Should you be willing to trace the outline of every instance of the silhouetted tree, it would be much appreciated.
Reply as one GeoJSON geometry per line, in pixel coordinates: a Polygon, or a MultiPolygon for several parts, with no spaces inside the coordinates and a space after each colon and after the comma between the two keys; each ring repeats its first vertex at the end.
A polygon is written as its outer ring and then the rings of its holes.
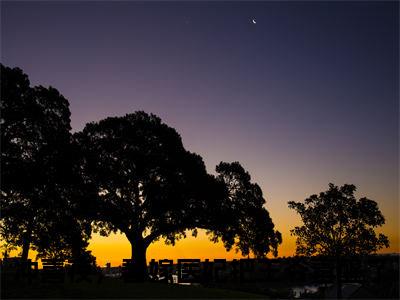
{"type": "Polygon", "coordinates": [[[215,239],[221,238],[227,250],[230,250],[233,246],[244,255],[248,255],[252,251],[256,257],[263,257],[270,252],[277,257],[277,250],[282,241],[281,234],[274,229],[274,225],[269,215],[268,211],[264,208],[265,202],[261,188],[256,183],[252,183],[250,174],[237,162],[230,163],[222,162],[215,168],[218,174],[217,179],[225,185],[227,193],[224,199],[220,199],[217,207],[213,208],[216,217],[214,223],[210,224],[212,238],[215,239]]]}
{"type": "MultiPolygon", "coordinates": [[[[119,230],[124,233],[131,244],[132,250],[132,258],[138,271],[138,279],[146,279],[146,248],[154,241],[163,237],[167,243],[173,243],[178,239],[184,237],[186,230],[192,230],[196,234],[196,228],[204,228],[214,233],[213,240],[217,241],[220,237],[225,243],[227,248],[231,248],[235,243],[246,254],[250,249],[261,255],[269,251],[270,247],[275,249],[280,241],[280,235],[273,231],[273,225],[267,213],[262,207],[264,200],[258,186],[249,183],[250,177],[240,178],[243,189],[252,188],[247,194],[243,195],[238,191],[229,198],[225,180],[217,180],[214,176],[208,175],[201,157],[185,150],[179,135],[175,130],[162,123],[158,116],[138,112],[122,117],[107,118],[97,123],[88,123],[82,132],[75,134],[75,138],[80,145],[86,159],[82,168],[86,184],[95,186],[98,194],[97,217],[97,228],[103,236],[119,230]]],[[[245,176],[242,169],[233,175],[238,177],[245,176]]],[[[221,174],[230,172],[221,166],[221,174]]]]}
{"type": "Polygon", "coordinates": [[[375,201],[366,198],[356,199],[354,195],[356,188],[354,185],[346,184],[341,187],[336,186],[331,183],[328,190],[317,195],[313,195],[308,198],[302,203],[292,201],[288,203],[290,208],[294,209],[300,216],[303,222],[303,226],[297,226],[290,232],[297,237],[296,244],[296,253],[299,255],[315,255],[313,254],[326,255],[336,259],[337,294],[338,298],[342,297],[341,290],[341,259],[343,256],[372,253],[384,247],[388,247],[389,243],[388,238],[382,234],[377,235],[374,230],[375,228],[383,225],[385,220],[375,201]]]}
{"type": "MultiPolygon", "coordinates": [[[[17,68],[12,69],[1,65],[1,201],[1,217],[0,222],[2,238],[6,237],[10,245],[22,247],[22,258],[27,259],[30,246],[42,253],[49,250],[40,245],[61,245],[60,240],[71,233],[71,227],[66,228],[64,220],[68,214],[73,215],[72,210],[76,205],[71,198],[71,184],[75,187],[75,183],[71,182],[73,171],[72,164],[73,158],[70,129],[70,114],[68,101],[55,89],[51,87],[47,88],[40,86],[31,88],[27,75],[17,68]]],[[[78,229],[79,236],[83,235],[78,229]]]]}
{"type": "Polygon", "coordinates": [[[201,213],[202,205],[206,202],[205,195],[205,185],[213,179],[207,174],[202,159],[197,155],[189,152],[184,149],[180,136],[175,130],[162,123],[158,117],[141,112],[137,112],[123,117],[108,118],[97,123],[88,123],[82,132],[75,134],[75,138],[79,143],[85,156],[85,162],[83,166],[83,175],[88,185],[95,186],[98,194],[97,217],[97,227],[101,235],[107,235],[118,230],[124,233],[131,244],[132,250],[132,258],[137,267],[138,273],[138,279],[144,279],[146,275],[146,250],[149,244],[160,237],[164,237],[168,243],[174,243],[176,239],[184,236],[186,229],[194,228],[204,221],[201,213]]]}

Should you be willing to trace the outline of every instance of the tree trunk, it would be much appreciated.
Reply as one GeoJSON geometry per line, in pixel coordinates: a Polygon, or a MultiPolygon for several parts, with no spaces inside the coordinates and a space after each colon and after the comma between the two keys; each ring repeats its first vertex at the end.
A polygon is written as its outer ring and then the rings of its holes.
{"type": "Polygon", "coordinates": [[[21,258],[23,260],[27,260],[28,258],[29,251],[30,247],[31,235],[31,230],[29,230],[24,234],[23,239],[22,251],[21,258]]]}
{"type": "Polygon", "coordinates": [[[336,257],[335,268],[336,266],[336,289],[337,289],[336,293],[337,299],[341,299],[342,297],[342,265],[341,267],[342,261],[341,263],[340,257],[336,257]]]}
{"type": "Polygon", "coordinates": [[[131,245],[131,258],[133,261],[135,272],[135,279],[138,281],[145,281],[147,278],[148,273],[147,271],[147,267],[146,254],[147,246],[144,240],[141,236],[135,235],[136,236],[128,235],[127,233],[128,240],[130,241],[131,245]]]}

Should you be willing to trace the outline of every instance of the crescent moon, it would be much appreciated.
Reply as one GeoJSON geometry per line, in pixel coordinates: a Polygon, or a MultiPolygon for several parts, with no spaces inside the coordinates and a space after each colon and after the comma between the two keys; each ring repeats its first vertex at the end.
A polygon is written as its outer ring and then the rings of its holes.
{"type": "Polygon", "coordinates": [[[255,19],[252,19],[252,23],[255,24],[256,24],[256,23],[255,19]]]}

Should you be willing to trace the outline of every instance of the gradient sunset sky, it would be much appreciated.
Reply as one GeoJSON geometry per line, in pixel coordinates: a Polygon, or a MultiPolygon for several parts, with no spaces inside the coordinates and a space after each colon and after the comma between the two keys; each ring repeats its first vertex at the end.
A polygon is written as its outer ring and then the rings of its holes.
{"type": "MultiPolygon", "coordinates": [[[[276,226],[283,233],[283,243],[279,251],[280,256],[294,255],[295,242],[288,231],[300,222],[298,216],[287,208],[287,201],[303,201],[307,196],[327,189],[329,181],[336,184],[353,183],[358,187],[357,197],[365,196],[377,201],[386,219],[386,224],[380,231],[388,235],[392,246],[384,252],[399,252],[398,138],[399,134],[399,2],[393,2],[231,2],[88,2],[81,1],[59,2],[5,2],[1,1],[1,62],[8,66],[21,68],[29,75],[32,85],[54,86],[70,101],[73,131],[82,130],[86,122],[99,120],[108,116],[119,116],[138,110],[155,113],[180,133],[186,148],[202,156],[211,174],[220,161],[240,161],[263,190],[267,207],[276,226]]],[[[211,244],[202,232],[197,239],[189,238],[173,247],[157,242],[148,248],[148,258],[233,258],[237,254],[226,252],[221,244],[211,244]]],[[[110,260],[114,266],[130,255],[130,246],[124,236],[99,237],[95,235],[90,246],[101,265],[110,260]]]]}

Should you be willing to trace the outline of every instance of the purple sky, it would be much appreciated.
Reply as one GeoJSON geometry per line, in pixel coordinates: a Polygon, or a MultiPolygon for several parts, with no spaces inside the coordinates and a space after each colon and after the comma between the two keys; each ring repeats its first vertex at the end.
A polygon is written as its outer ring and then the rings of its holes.
{"type": "Polygon", "coordinates": [[[326,189],[329,181],[337,184],[354,183],[359,187],[359,196],[367,196],[377,201],[387,219],[386,233],[398,235],[398,194],[399,4],[395,2],[376,3],[367,1],[354,3],[334,2],[281,3],[273,2],[229,3],[205,2],[55,2],[1,2],[2,31],[1,36],[2,64],[21,67],[29,76],[33,85],[55,86],[70,102],[73,131],[81,130],[86,122],[140,110],[155,113],[180,133],[187,148],[202,155],[210,172],[219,161],[240,161],[263,188],[273,220],[285,235],[297,218],[287,207],[287,200],[302,200],[309,195],[326,189]]]}

